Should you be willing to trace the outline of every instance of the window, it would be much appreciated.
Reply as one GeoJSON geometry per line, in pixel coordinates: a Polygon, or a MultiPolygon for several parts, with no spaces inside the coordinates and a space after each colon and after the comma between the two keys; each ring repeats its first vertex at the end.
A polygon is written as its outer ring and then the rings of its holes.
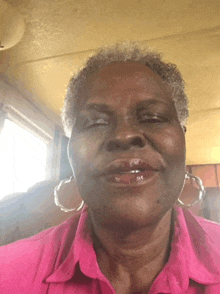
{"type": "Polygon", "coordinates": [[[48,147],[47,142],[31,132],[23,128],[9,119],[5,119],[3,128],[0,134],[0,177],[1,181],[0,192],[0,201],[6,195],[16,192],[26,192],[28,188],[36,183],[46,179],[46,170],[48,147]]]}

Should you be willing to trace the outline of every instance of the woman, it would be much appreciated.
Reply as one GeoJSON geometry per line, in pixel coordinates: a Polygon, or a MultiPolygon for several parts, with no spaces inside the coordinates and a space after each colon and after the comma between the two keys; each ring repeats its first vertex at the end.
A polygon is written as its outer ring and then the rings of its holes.
{"type": "Polygon", "coordinates": [[[120,44],[102,50],[90,59],[82,70],[70,82],[67,92],[63,114],[64,126],[70,138],[68,149],[69,158],[79,192],[85,204],[82,212],[61,225],[43,232],[29,239],[23,240],[1,248],[1,293],[107,293],[111,294],[158,293],[220,293],[220,234],[218,225],[195,217],[188,212],[174,206],[184,186],[185,174],[185,123],[188,115],[187,104],[182,78],[175,66],[162,62],[159,55],[143,50],[132,44],[120,44]]]}

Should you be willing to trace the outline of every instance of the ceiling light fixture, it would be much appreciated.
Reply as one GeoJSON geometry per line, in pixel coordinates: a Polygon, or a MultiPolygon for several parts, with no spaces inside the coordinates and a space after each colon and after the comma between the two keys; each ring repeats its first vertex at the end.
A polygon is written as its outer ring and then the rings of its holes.
{"type": "Polygon", "coordinates": [[[3,0],[0,0],[0,51],[8,49],[16,45],[21,39],[24,33],[25,29],[25,25],[23,17],[21,15],[16,8],[13,7],[9,4],[3,0]]]}

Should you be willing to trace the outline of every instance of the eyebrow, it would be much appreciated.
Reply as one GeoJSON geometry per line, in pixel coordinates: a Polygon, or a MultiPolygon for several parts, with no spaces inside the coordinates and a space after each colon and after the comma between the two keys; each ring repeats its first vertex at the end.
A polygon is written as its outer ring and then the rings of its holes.
{"type": "Polygon", "coordinates": [[[165,101],[154,99],[150,99],[142,101],[141,101],[137,104],[137,108],[139,109],[144,108],[147,106],[154,105],[160,105],[169,106],[170,108],[171,104],[172,103],[168,103],[165,101]]]}
{"type": "Polygon", "coordinates": [[[99,103],[88,103],[88,105],[87,103],[83,109],[84,110],[95,110],[101,112],[109,113],[113,113],[113,112],[108,105],[99,103]]]}
{"type": "MultiPolygon", "coordinates": [[[[114,114],[114,110],[111,109],[108,105],[100,103],[87,103],[82,110],[94,110],[100,112],[106,113],[110,115],[114,114]]],[[[170,103],[164,102],[166,101],[159,100],[152,98],[153,99],[142,100],[144,101],[139,101],[135,107],[137,109],[141,110],[142,108],[146,108],[147,106],[154,105],[160,105],[171,106],[170,103]]]]}

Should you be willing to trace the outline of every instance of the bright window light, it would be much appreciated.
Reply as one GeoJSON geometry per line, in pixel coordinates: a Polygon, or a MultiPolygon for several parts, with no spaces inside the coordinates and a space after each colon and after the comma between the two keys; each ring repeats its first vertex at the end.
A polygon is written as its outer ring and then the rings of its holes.
{"type": "Polygon", "coordinates": [[[6,119],[1,133],[0,134],[0,177],[1,181],[0,190],[0,202],[7,194],[18,192],[26,192],[28,188],[36,183],[46,179],[47,145],[45,141],[29,132],[10,120],[6,119]]]}

